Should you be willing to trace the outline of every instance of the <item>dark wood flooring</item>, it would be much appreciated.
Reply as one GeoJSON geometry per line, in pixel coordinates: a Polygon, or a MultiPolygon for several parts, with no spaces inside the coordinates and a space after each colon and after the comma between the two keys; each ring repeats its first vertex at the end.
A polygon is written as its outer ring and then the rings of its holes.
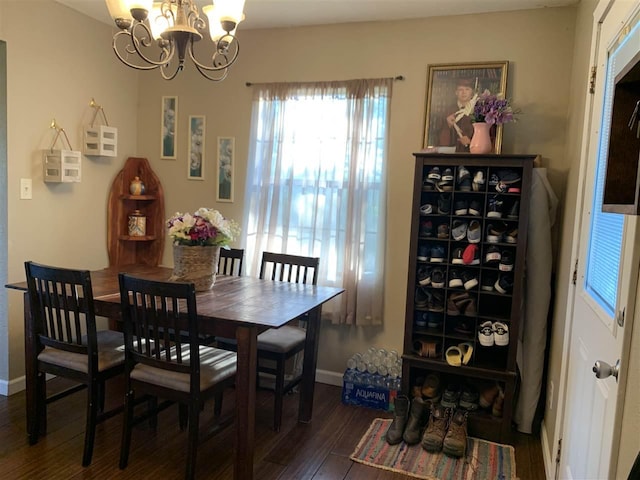
{"type": "MultiPolygon", "coordinates": [[[[186,446],[186,434],[178,429],[177,406],[160,413],[157,431],[153,432],[144,424],[138,426],[133,435],[129,466],[124,470],[118,469],[121,427],[121,414],[98,425],[92,464],[86,468],[81,467],[85,414],[85,392],[80,392],[50,405],[48,409],[48,433],[34,446],[28,446],[25,421],[25,393],[21,393],[8,397],[0,397],[0,478],[7,479],[159,479],[181,479],[184,474],[184,454],[186,446]]],[[[286,397],[282,430],[278,433],[271,430],[272,414],[272,395],[267,391],[257,391],[255,480],[311,479],[316,480],[353,479],[380,480],[406,479],[411,477],[351,462],[349,456],[374,417],[392,417],[389,413],[341,404],[341,388],[318,383],[315,392],[313,420],[311,424],[297,424],[298,394],[286,397]]],[[[197,479],[232,479],[232,468],[234,427],[231,426],[200,446],[198,454],[197,479]]],[[[514,438],[518,478],[522,480],[543,480],[545,476],[539,437],[517,434],[514,438]]],[[[117,380],[111,380],[107,387],[107,408],[122,401],[122,389],[117,380]]],[[[224,400],[224,410],[233,409],[235,393],[230,389],[224,400]]],[[[49,381],[51,390],[65,386],[64,381],[56,379],[49,381]]],[[[206,409],[201,421],[208,420],[212,405],[206,409]]]]}

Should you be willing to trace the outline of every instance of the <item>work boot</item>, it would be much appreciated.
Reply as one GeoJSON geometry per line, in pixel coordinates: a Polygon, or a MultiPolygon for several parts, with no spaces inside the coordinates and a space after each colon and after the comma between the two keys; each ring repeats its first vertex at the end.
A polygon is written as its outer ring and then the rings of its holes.
{"type": "Polygon", "coordinates": [[[417,444],[420,440],[422,431],[428,420],[429,416],[429,408],[422,398],[414,398],[411,403],[411,407],[408,420],[402,439],[409,445],[417,444]]]}
{"type": "Polygon", "coordinates": [[[433,405],[431,409],[431,415],[427,426],[422,437],[421,446],[427,451],[432,453],[441,452],[444,438],[447,432],[449,419],[450,415],[450,411],[441,405],[433,405]]]}
{"type": "Polygon", "coordinates": [[[452,414],[448,430],[443,442],[443,453],[452,457],[461,457],[465,455],[467,440],[467,420],[468,412],[462,409],[458,409],[452,414]]]}
{"type": "Polygon", "coordinates": [[[402,440],[405,427],[407,423],[409,407],[409,399],[405,396],[399,396],[394,399],[394,418],[386,433],[385,437],[388,444],[393,445],[400,443],[402,440]]]}

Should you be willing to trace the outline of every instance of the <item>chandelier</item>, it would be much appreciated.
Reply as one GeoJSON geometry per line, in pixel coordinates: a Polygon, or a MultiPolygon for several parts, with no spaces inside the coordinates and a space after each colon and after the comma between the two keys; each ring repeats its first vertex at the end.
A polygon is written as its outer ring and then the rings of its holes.
{"type": "Polygon", "coordinates": [[[160,2],[149,0],[105,0],[110,14],[119,30],[113,37],[113,48],[116,55],[127,66],[140,70],[151,70],[159,68],[163,79],[172,80],[184,67],[185,57],[188,56],[202,75],[211,81],[220,81],[227,77],[229,67],[236,61],[239,51],[239,44],[235,34],[238,23],[244,19],[243,9],[245,0],[217,0],[211,5],[204,6],[201,11],[208,17],[208,32],[213,44],[213,48],[207,61],[196,59],[194,44],[203,38],[203,31],[206,35],[207,24],[199,12],[194,0],[164,0],[160,2]]]}

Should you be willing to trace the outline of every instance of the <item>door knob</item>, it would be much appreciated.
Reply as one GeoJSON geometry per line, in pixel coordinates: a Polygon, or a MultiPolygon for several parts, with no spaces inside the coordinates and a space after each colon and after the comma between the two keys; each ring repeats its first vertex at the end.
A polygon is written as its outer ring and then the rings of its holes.
{"type": "Polygon", "coordinates": [[[598,379],[606,378],[610,376],[614,376],[617,383],[620,364],[620,360],[618,359],[613,367],[605,362],[600,360],[596,361],[592,369],[598,379]]]}

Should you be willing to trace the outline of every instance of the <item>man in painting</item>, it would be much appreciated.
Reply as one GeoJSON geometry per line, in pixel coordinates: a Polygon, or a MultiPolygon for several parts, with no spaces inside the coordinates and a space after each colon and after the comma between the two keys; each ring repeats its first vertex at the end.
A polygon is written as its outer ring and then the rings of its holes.
{"type": "Polygon", "coordinates": [[[446,117],[439,133],[439,146],[456,146],[456,152],[469,152],[469,146],[473,133],[473,129],[471,120],[477,96],[472,80],[463,78],[459,78],[456,83],[455,95],[456,99],[446,111],[446,117]]]}

